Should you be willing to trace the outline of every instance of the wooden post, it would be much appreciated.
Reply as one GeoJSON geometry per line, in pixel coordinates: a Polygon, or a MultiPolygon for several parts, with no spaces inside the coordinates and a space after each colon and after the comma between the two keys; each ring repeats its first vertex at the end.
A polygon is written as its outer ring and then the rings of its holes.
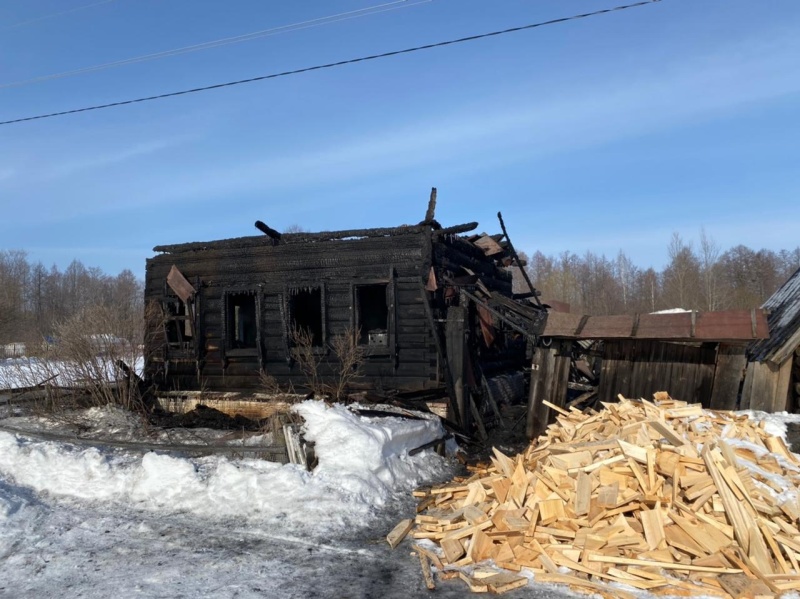
{"type": "Polygon", "coordinates": [[[460,424],[462,420],[460,416],[461,413],[455,396],[453,376],[449,366],[446,347],[442,342],[439,326],[433,315],[428,296],[428,292],[425,289],[422,280],[419,280],[419,287],[424,309],[431,331],[444,377],[449,399],[449,410],[448,417],[460,424]]]}
{"type": "Polygon", "coordinates": [[[529,438],[534,439],[543,431],[546,426],[548,414],[548,408],[541,402],[545,397],[547,382],[549,372],[552,368],[553,357],[549,348],[536,347],[531,366],[531,376],[526,431],[529,438]]]}
{"type": "Polygon", "coordinates": [[[460,425],[465,432],[470,431],[471,410],[469,403],[470,399],[466,387],[466,340],[465,336],[466,308],[462,306],[452,306],[448,309],[445,335],[446,339],[446,353],[449,369],[452,379],[456,403],[461,420],[460,425]]]}
{"type": "Polygon", "coordinates": [[[719,345],[710,402],[710,408],[716,410],[736,410],[739,388],[743,378],[746,365],[745,346],[723,344],[719,345]]]}
{"type": "Polygon", "coordinates": [[[550,401],[560,407],[564,407],[567,395],[570,369],[571,363],[571,352],[572,342],[567,340],[562,340],[556,349],[554,377],[550,394],[550,401]]]}
{"type": "Polygon", "coordinates": [[[551,419],[551,410],[543,403],[544,399],[561,407],[565,405],[570,364],[570,341],[554,342],[550,348],[536,347],[531,369],[531,379],[526,431],[529,438],[534,439],[544,432],[551,419]]]}

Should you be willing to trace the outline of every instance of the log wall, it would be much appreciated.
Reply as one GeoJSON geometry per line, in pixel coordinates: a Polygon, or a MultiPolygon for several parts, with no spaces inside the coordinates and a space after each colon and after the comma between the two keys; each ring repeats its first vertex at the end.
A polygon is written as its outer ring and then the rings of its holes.
{"type": "MultiPolygon", "coordinates": [[[[437,386],[436,354],[418,283],[431,266],[431,239],[429,231],[415,234],[285,245],[265,243],[241,248],[213,247],[213,242],[206,247],[159,255],[147,261],[145,298],[161,302],[169,293],[164,281],[173,263],[197,289],[197,339],[199,343],[200,377],[195,359],[169,360],[164,377],[164,363],[159,362],[157,342],[148,350],[157,357],[147,363],[146,374],[159,380],[165,389],[245,389],[258,387],[261,368],[282,383],[302,387],[307,380],[297,365],[289,359],[286,310],[290,289],[318,287],[323,289],[323,312],[326,341],[354,325],[354,288],[358,284],[388,283],[391,348],[366,358],[361,383],[373,387],[413,389],[437,386]],[[232,292],[252,292],[257,298],[259,345],[256,351],[232,350],[226,347],[225,295],[232,292]]],[[[329,351],[323,355],[320,370],[323,375],[331,375],[339,369],[335,357],[329,351]]]]}

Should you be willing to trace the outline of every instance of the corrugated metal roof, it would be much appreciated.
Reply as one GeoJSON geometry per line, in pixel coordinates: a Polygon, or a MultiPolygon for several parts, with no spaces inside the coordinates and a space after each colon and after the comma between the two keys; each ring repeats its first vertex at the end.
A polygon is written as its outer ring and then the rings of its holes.
{"type": "Polygon", "coordinates": [[[751,343],[748,347],[747,353],[750,360],[761,362],[770,360],[781,363],[788,352],[794,351],[795,347],[787,347],[787,344],[796,345],[796,336],[800,328],[800,268],[761,306],[769,311],[768,318],[770,338],[751,343]]]}

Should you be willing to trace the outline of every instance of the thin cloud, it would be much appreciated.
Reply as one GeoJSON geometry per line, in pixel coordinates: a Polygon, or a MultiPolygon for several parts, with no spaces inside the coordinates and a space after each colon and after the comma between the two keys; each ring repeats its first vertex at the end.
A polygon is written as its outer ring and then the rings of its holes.
{"type": "Polygon", "coordinates": [[[478,158],[482,168],[587,148],[732,114],[749,105],[800,92],[800,78],[786,76],[800,67],[800,37],[786,34],[768,41],[756,40],[723,49],[687,64],[682,56],[672,66],[631,80],[630,76],[600,83],[588,81],[564,94],[536,102],[518,97],[512,104],[506,96],[451,117],[427,119],[329,144],[327,148],[304,151],[215,169],[166,189],[170,195],[183,196],[277,190],[304,185],[350,181],[416,167],[478,158]]]}
{"type": "MultiPolygon", "coordinates": [[[[163,169],[155,164],[145,180],[138,179],[122,190],[114,180],[106,179],[69,210],[52,210],[51,219],[116,210],[134,204],[139,207],[164,202],[198,202],[225,197],[304,190],[307,197],[313,197],[317,188],[331,190],[420,168],[486,170],[603,145],[668,129],[729,116],[757,103],[800,93],[800,78],[788,76],[800,67],[800,39],[792,32],[779,32],[768,39],[753,39],[717,48],[715,52],[699,57],[676,56],[671,64],[646,73],[620,73],[616,80],[578,79],[571,89],[549,95],[543,90],[535,99],[518,91],[500,90],[491,98],[475,98],[473,104],[456,114],[437,115],[391,126],[362,125],[370,133],[292,148],[267,145],[258,159],[220,156],[179,169],[163,169]],[[111,191],[121,201],[130,196],[132,201],[106,202],[111,191]]],[[[59,165],[49,170],[51,179],[122,163],[184,143],[189,137],[145,143],[107,155],[103,154],[59,165]]],[[[258,155],[257,147],[249,152],[258,155]]]]}
{"type": "Polygon", "coordinates": [[[134,159],[147,156],[187,143],[191,138],[181,136],[175,138],[149,141],[133,145],[114,152],[99,154],[61,163],[46,169],[39,175],[47,179],[67,177],[83,171],[90,171],[124,163],[134,159]]]}

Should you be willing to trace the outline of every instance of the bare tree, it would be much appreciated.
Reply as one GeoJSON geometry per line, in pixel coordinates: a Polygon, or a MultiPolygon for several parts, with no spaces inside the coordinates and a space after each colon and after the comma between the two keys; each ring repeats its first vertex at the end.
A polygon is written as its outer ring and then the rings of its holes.
{"type": "Polygon", "coordinates": [[[700,271],[703,284],[704,308],[711,311],[720,309],[722,306],[718,290],[719,285],[720,269],[718,262],[720,255],[720,249],[715,240],[706,234],[705,228],[701,228],[700,241],[700,271]]]}
{"type": "Polygon", "coordinates": [[[670,261],[663,274],[663,282],[664,298],[669,304],[670,308],[699,309],[698,290],[700,279],[700,263],[692,251],[690,243],[686,243],[676,231],[672,236],[668,248],[668,253],[670,261]]]}

